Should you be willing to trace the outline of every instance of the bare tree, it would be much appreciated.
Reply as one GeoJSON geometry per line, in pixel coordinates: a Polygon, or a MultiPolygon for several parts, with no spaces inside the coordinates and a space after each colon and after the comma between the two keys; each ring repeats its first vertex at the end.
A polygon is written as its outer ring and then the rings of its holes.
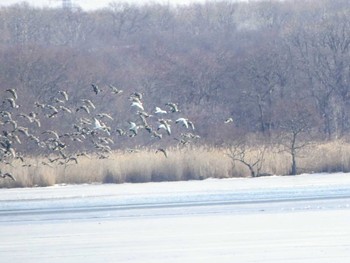
{"type": "Polygon", "coordinates": [[[348,82],[349,78],[350,40],[349,21],[348,11],[345,9],[344,11],[335,13],[331,12],[324,14],[314,14],[310,17],[304,20],[296,21],[289,23],[295,27],[291,34],[289,35],[292,52],[296,56],[297,68],[301,70],[309,90],[311,96],[314,100],[319,110],[319,114],[323,119],[324,132],[327,134],[328,138],[337,138],[343,134],[346,129],[349,129],[349,118],[346,110],[349,93],[349,87],[348,82]]]}
{"type": "Polygon", "coordinates": [[[247,168],[248,168],[250,173],[251,177],[256,177],[261,175],[261,171],[263,166],[265,153],[267,149],[267,145],[253,145],[255,146],[249,145],[246,139],[240,139],[233,142],[228,148],[226,154],[231,160],[233,166],[238,162],[242,164],[247,168]]]}
{"type": "Polygon", "coordinates": [[[280,132],[278,141],[283,147],[283,151],[287,152],[291,157],[291,175],[296,175],[298,171],[297,158],[302,151],[312,144],[312,128],[315,124],[316,121],[314,113],[310,109],[303,107],[299,107],[303,103],[302,100],[298,102],[290,102],[285,101],[280,109],[280,117],[279,126],[280,132]]]}

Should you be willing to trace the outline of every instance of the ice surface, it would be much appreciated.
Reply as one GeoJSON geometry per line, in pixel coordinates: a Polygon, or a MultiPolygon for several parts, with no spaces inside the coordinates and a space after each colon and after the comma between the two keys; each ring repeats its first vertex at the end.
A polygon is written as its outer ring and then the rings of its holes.
{"type": "Polygon", "coordinates": [[[110,185],[60,185],[44,188],[0,189],[0,262],[182,262],[305,262],[309,263],[338,262],[350,263],[350,174],[307,174],[296,176],[225,179],[211,179],[200,181],[110,185]]]}

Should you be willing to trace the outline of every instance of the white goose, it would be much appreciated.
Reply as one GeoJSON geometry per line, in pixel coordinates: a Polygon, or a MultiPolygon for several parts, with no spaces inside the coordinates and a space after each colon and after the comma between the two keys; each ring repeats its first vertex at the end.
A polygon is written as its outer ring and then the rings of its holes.
{"type": "Polygon", "coordinates": [[[143,112],[144,110],[144,108],[141,102],[135,101],[133,101],[131,105],[131,107],[136,107],[142,110],[143,112]]]}
{"type": "Polygon", "coordinates": [[[130,126],[129,129],[132,133],[133,131],[133,136],[136,136],[138,132],[138,129],[141,127],[135,124],[137,123],[129,121],[130,126]]]}
{"type": "Polygon", "coordinates": [[[187,128],[189,127],[188,119],[184,118],[179,118],[174,122],[177,123],[182,123],[183,126],[187,128]]]}
{"type": "Polygon", "coordinates": [[[167,135],[171,135],[171,133],[170,124],[165,123],[161,123],[158,127],[157,131],[158,130],[162,129],[167,130],[165,131],[169,134],[167,135]]]}
{"type": "Polygon", "coordinates": [[[153,113],[158,114],[167,114],[167,111],[160,109],[162,108],[156,107],[155,110],[155,112],[153,113]]]}

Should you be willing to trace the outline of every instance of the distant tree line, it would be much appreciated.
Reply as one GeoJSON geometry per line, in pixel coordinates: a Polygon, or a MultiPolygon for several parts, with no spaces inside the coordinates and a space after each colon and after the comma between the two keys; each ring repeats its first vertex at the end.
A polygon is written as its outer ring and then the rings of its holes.
{"type": "MultiPolygon", "coordinates": [[[[143,93],[145,102],[163,107],[169,101],[177,103],[194,123],[203,144],[222,145],[243,134],[257,133],[268,139],[276,140],[282,136],[313,136],[325,140],[340,138],[348,134],[350,129],[350,2],[345,0],[269,1],[245,3],[220,2],[179,6],[156,4],[137,6],[125,3],[111,3],[107,8],[91,12],[81,10],[39,9],[24,3],[0,9],[0,73],[1,89],[15,88],[24,100],[20,106],[22,112],[32,112],[35,102],[52,100],[60,90],[67,91],[77,104],[94,82],[102,88],[112,85],[124,90],[127,95],[136,92],[143,93]],[[233,122],[229,124],[224,123],[227,118],[232,118],[233,122]]],[[[116,103],[110,96],[104,96],[99,103],[100,110],[110,112],[116,121],[129,113],[128,102],[116,103]]],[[[55,124],[42,122],[43,127],[47,126],[63,132],[72,123],[68,114],[55,124]]],[[[122,147],[126,144],[116,142],[115,147],[122,147]]],[[[6,110],[7,105],[3,103],[1,107],[6,110]]],[[[154,109],[148,109],[151,114],[154,109]]]]}

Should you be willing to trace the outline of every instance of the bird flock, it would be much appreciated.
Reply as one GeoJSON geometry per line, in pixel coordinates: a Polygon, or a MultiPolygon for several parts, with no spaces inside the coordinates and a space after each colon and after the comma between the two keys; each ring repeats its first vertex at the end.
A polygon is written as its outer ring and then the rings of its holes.
{"type": "MultiPolygon", "coordinates": [[[[16,176],[5,170],[7,166],[15,167],[15,164],[23,166],[44,165],[52,167],[59,165],[77,164],[80,158],[89,158],[93,155],[100,159],[109,158],[115,146],[115,141],[122,137],[129,140],[141,134],[154,141],[157,146],[155,154],[161,153],[168,159],[168,153],[161,143],[165,137],[175,141],[181,146],[186,145],[200,138],[196,133],[194,122],[183,115],[177,103],[168,102],[161,105],[151,106],[144,103],[144,94],[140,92],[126,92],[112,85],[105,85],[102,89],[96,84],[92,84],[84,92],[84,97],[71,100],[69,92],[62,90],[56,91],[48,102],[40,101],[35,101],[31,110],[23,111],[16,89],[8,89],[1,93],[0,110],[0,178],[16,181],[16,176]],[[112,112],[101,112],[99,105],[104,97],[99,96],[113,97],[128,100],[128,116],[124,116],[126,120],[117,120],[112,112]],[[26,157],[38,151],[43,157],[40,163],[34,164],[26,157]],[[55,129],[51,128],[61,124],[69,129],[55,129]],[[174,136],[173,128],[177,130],[174,136]]],[[[129,148],[128,152],[137,152],[129,148]]]]}

